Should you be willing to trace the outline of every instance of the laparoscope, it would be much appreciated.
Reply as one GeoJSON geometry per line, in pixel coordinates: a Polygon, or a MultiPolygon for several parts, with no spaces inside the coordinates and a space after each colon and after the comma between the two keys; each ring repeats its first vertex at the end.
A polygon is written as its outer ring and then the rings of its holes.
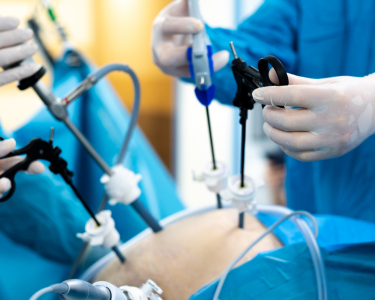
{"type": "MultiPolygon", "coordinates": [[[[206,113],[212,160],[205,165],[201,174],[197,174],[194,172],[193,176],[195,181],[203,181],[207,184],[208,189],[216,194],[218,209],[222,208],[222,200],[220,194],[220,192],[226,188],[226,184],[228,169],[224,163],[216,160],[213,140],[213,136],[209,108],[209,106],[212,102],[215,96],[216,87],[212,80],[214,74],[214,70],[212,56],[213,52],[210,40],[204,28],[200,33],[193,34],[193,41],[192,46],[187,49],[187,56],[191,78],[194,82],[196,87],[195,92],[196,97],[201,104],[205,107],[206,113]]],[[[203,22],[198,0],[188,0],[189,11],[189,15],[203,22]]]]}

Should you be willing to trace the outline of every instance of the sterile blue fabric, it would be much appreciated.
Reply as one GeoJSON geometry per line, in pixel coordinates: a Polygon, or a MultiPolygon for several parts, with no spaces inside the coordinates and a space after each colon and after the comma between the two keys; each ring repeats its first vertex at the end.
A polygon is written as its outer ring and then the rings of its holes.
{"type": "MultiPolygon", "coordinates": [[[[335,245],[347,244],[366,243],[375,241],[375,223],[360,220],[351,218],[331,215],[313,215],[316,221],[319,229],[319,233],[317,241],[320,247],[331,247],[335,245]]],[[[304,241],[304,239],[299,229],[291,220],[286,220],[273,231],[283,245],[288,245],[296,243],[300,243],[304,241]]],[[[258,213],[255,217],[267,227],[269,227],[281,218],[280,216],[271,214],[258,213]]],[[[311,221],[305,217],[304,219],[313,231],[313,227],[311,221]]]]}
{"type": "MultiPolygon", "coordinates": [[[[305,244],[298,243],[274,251],[259,255],[249,262],[233,270],[228,276],[220,295],[220,300],[248,300],[252,299],[261,300],[278,299],[289,300],[296,299],[313,300],[317,299],[315,276],[310,254],[305,244]]],[[[328,287],[327,286],[328,299],[336,299],[345,300],[358,299],[369,300],[374,298],[375,290],[375,262],[374,258],[375,248],[375,243],[367,243],[354,245],[330,252],[321,247],[322,256],[325,262],[328,287]]],[[[217,281],[196,292],[189,300],[212,300],[217,285],[217,281]]]]}
{"type": "MultiPolygon", "coordinates": [[[[322,78],[342,75],[363,76],[375,72],[375,31],[375,19],[373,15],[375,8],[375,2],[371,0],[358,1],[340,0],[316,0],[312,1],[294,0],[265,0],[264,4],[250,17],[240,24],[237,30],[232,30],[207,27],[207,32],[211,40],[214,52],[225,50],[230,51],[229,42],[233,41],[238,55],[255,68],[259,59],[268,55],[273,55],[279,58],[289,73],[312,78],[322,78]]],[[[375,137],[371,136],[355,149],[341,157],[317,162],[301,162],[287,156],[286,189],[288,206],[295,210],[307,210],[312,213],[341,215],[371,221],[375,221],[375,137]]],[[[229,63],[223,69],[215,73],[214,82],[217,88],[215,97],[222,103],[231,104],[236,92],[236,86],[229,63]]]]}
{"type": "MultiPolygon", "coordinates": [[[[12,299],[27,299],[38,289],[66,279],[68,272],[82,245],[82,241],[76,237],[76,233],[84,231],[84,226],[89,216],[71,190],[59,175],[54,175],[47,169],[43,174],[37,175],[18,174],[16,178],[17,189],[14,195],[9,201],[0,204],[0,244],[5,246],[0,247],[0,281],[5,293],[9,294],[8,286],[16,283],[22,285],[22,289],[17,289],[12,299]],[[10,250],[14,259],[10,259],[10,250]]],[[[130,117],[116,94],[106,80],[103,80],[68,107],[69,116],[98,152],[110,166],[114,165],[128,126],[130,117]]],[[[74,172],[73,181],[91,208],[97,210],[105,191],[99,180],[103,173],[75,138],[62,123],[55,120],[44,107],[24,126],[10,135],[15,138],[19,147],[26,145],[30,140],[36,137],[48,140],[51,126],[55,128],[54,144],[62,149],[61,157],[68,161],[68,168],[74,172]]],[[[131,170],[142,175],[143,179],[140,183],[142,194],[140,199],[157,219],[161,219],[183,209],[174,181],[138,127],[133,135],[123,164],[131,170]]],[[[95,68],[84,60],[80,67],[70,67],[66,64],[64,55],[54,66],[54,93],[61,98],[68,93],[95,68]]],[[[130,206],[117,205],[110,208],[122,241],[126,241],[147,227],[130,206]]]]}
{"type": "MultiPolygon", "coordinates": [[[[255,299],[259,300],[280,299],[317,299],[314,268],[311,258],[303,237],[297,226],[291,220],[287,220],[277,227],[273,232],[284,246],[282,248],[262,253],[249,262],[231,271],[228,276],[219,299],[241,300],[255,299]]],[[[314,215],[319,229],[318,242],[325,263],[327,278],[329,299],[363,299],[372,299],[374,294],[367,294],[371,290],[375,291],[373,284],[369,284],[375,277],[374,273],[375,269],[375,223],[340,216],[314,215]],[[368,259],[374,263],[367,264],[368,259]]],[[[217,285],[216,281],[203,288],[192,296],[189,300],[212,300],[217,285]]],[[[267,227],[273,224],[280,219],[280,215],[259,213],[255,216],[267,227]]],[[[311,221],[304,218],[309,224],[312,229],[311,221]]]]}

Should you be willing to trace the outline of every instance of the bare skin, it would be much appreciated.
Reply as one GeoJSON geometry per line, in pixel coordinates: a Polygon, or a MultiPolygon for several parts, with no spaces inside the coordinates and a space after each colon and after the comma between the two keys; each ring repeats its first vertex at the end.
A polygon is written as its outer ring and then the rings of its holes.
{"type": "MultiPolygon", "coordinates": [[[[117,286],[127,285],[132,286],[140,286],[149,279],[154,280],[164,291],[162,298],[166,300],[178,300],[187,299],[200,288],[218,278],[231,261],[241,253],[243,249],[265,231],[265,227],[254,217],[246,215],[245,222],[245,229],[237,228],[238,218],[238,212],[234,209],[222,209],[189,218],[167,227],[162,232],[147,237],[134,246],[124,252],[127,260],[123,266],[114,258],[98,275],[94,281],[108,281],[117,286]]],[[[237,265],[240,265],[250,260],[260,252],[283,246],[274,235],[269,235],[252,249],[237,265]]]]}

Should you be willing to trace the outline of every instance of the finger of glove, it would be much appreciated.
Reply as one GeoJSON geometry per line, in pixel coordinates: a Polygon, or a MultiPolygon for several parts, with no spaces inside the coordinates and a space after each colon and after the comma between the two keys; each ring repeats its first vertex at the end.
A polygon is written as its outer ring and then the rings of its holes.
{"type": "Polygon", "coordinates": [[[27,171],[25,172],[28,174],[40,174],[44,172],[45,168],[44,164],[38,161],[33,161],[35,162],[31,163],[27,171]]]}
{"type": "Polygon", "coordinates": [[[283,147],[282,146],[282,151],[283,149],[284,153],[300,161],[305,162],[317,161],[327,159],[334,157],[338,157],[334,155],[333,156],[330,152],[312,151],[294,151],[290,149],[283,147]]]}
{"type": "Polygon", "coordinates": [[[317,118],[316,114],[306,109],[287,109],[281,108],[274,106],[266,106],[263,110],[263,115],[266,122],[273,127],[285,131],[310,131],[314,130],[322,124],[315,119],[317,118]]]}
{"type": "Polygon", "coordinates": [[[38,46],[34,43],[25,43],[20,45],[19,45],[2,49],[0,49],[0,66],[6,66],[23,60],[34,55],[38,50],[38,46]]]}
{"type": "MultiPolygon", "coordinates": [[[[318,79],[314,79],[303,77],[298,76],[291,74],[287,73],[289,84],[290,85],[308,85],[323,84],[332,79],[330,78],[318,79]]],[[[272,69],[269,72],[269,77],[272,83],[276,84],[277,85],[279,84],[279,80],[276,72],[274,68],[270,68],[272,69]]]]}
{"type": "Polygon", "coordinates": [[[170,43],[165,43],[154,52],[154,61],[162,70],[165,68],[176,68],[188,65],[187,54],[187,46],[181,46],[177,47],[170,43]]]}
{"type": "MultiPolygon", "coordinates": [[[[0,159],[0,168],[3,170],[7,170],[14,166],[15,165],[20,162],[25,158],[23,157],[18,156],[14,157],[7,158],[3,159],[0,159]]],[[[25,172],[29,174],[38,174],[42,173],[45,169],[44,165],[40,162],[38,161],[34,161],[36,162],[31,163],[29,167],[25,172]]]]}
{"type": "Polygon", "coordinates": [[[266,122],[263,127],[265,134],[274,142],[282,147],[290,149],[294,151],[311,150],[316,150],[323,147],[323,143],[322,139],[315,135],[309,132],[286,132],[273,127],[266,122]]]}
{"type": "Polygon", "coordinates": [[[24,159],[24,158],[16,156],[17,157],[12,157],[8,158],[0,159],[0,169],[4,170],[8,170],[9,169],[24,159]]]}
{"type": "Polygon", "coordinates": [[[224,50],[222,51],[220,51],[214,54],[213,53],[212,60],[213,58],[214,71],[217,71],[221,69],[228,64],[230,55],[228,51],[224,50]]]}
{"type": "Polygon", "coordinates": [[[11,139],[7,139],[3,141],[0,141],[0,158],[7,155],[8,154],[15,148],[16,144],[15,140],[12,137],[11,139]]]}
{"type": "Polygon", "coordinates": [[[195,34],[201,32],[204,28],[204,24],[199,20],[195,18],[191,17],[167,17],[161,20],[161,29],[163,34],[195,34]]]}
{"type": "Polygon", "coordinates": [[[328,86],[322,85],[292,85],[290,86],[275,86],[260,88],[256,89],[252,94],[255,101],[264,105],[285,106],[300,107],[309,108],[311,109],[320,107],[326,104],[327,101],[330,101],[335,98],[335,91],[328,86]]]}
{"type": "Polygon", "coordinates": [[[18,27],[19,25],[19,19],[18,19],[14,17],[0,17],[0,31],[5,31],[12,30],[18,27]]]}
{"type": "Polygon", "coordinates": [[[162,11],[163,15],[178,16],[187,16],[189,15],[189,11],[188,0],[176,0],[178,1],[174,1],[162,11]]]}
{"type": "Polygon", "coordinates": [[[186,64],[186,66],[184,66],[176,68],[164,68],[163,71],[165,74],[176,77],[181,78],[185,78],[190,79],[191,77],[189,68],[186,64]]]}
{"type": "MultiPolygon", "coordinates": [[[[187,46],[174,47],[169,44],[165,46],[163,51],[159,51],[160,54],[154,53],[154,61],[166,74],[182,78],[190,78],[191,76],[190,71],[188,66],[187,53],[187,46]]],[[[229,52],[224,50],[214,54],[213,57],[214,71],[217,71],[221,69],[228,63],[229,59],[229,52]]]]}
{"type": "Polygon", "coordinates": [[[11,182],[8,178],[4,177],[2,178],[0,178],[0,197],[2,197],[4,193],[8,192],[10,190],[11,186],[11,182]]]}
{"type": "Polygon", "coordinates": [[[2,48],[16,45],[24,43],[32,38],[33,34],[32,30],[28,28],[24,28],[26,29],[18,29],[2,32],[0,32],[0,48],[2,48]]]}
{"type": "Polygon", "coordinates": [[[31,76],[37,72],[40,68],[40,65],[32,63],[31,64],[27,64],[4,71],[0,73],[0,86],[7,84],[14,81],[19,81],[25,78],[27,78],[31,76]]]}

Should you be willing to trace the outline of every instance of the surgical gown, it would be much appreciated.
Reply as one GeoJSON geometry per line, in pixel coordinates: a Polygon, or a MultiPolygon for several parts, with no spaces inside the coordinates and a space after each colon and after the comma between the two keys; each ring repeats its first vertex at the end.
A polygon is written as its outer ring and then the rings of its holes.
{"type": "MultiPolygon", "coordinates": [[[[363,76],[375,72],[375,1],[369,0],[358,1],[342,0],[316,0],[312,1],[298,0],[265,0],[264,4],[250,17],[240,24],[237,30],[231,30],[216,28],[206,28],[215,51],[230,50],[228,42],[233,41],[238,55],[255,68],[259,59],[268,55],[274,55],[280,59],[288,72],[302,76],[314,78],[322,78],[342,75],[363,76]]],[[[375,222],[375,136],[371,136],[355,149],[340,157],[323,161],[301,162],[287,156],[287,168],[286,189],[288,206],[295,210],[307,210],[312,213],[341,215],[375,222]]],[[[236,92],[236,86],[229,63],[223,69],[215,73],[214,80],[217,88],[216,97],[222,103],[231,104],[236,92]]]]}
{"type": "MultiPolygon", "coordinates": [[[[83,232],[85,224],[89,216],[70,188],[59,175],[54,174],[47,169],[42,175],[30,175],[19,173],[16,177],[17,188],[13,197],[8,201],[0,204],[0,299],[26,299],[39,289],[65,280],[82,244],[81,240],[76,237],[76,233],[83,232]],[[13,295],[8,298],[4,295],[13,295]]],[[[102,80],[93,88],[69,106],[69,116],[110,166],[114,165],[128,126],[130,118],[120,100],[106,80],[102,80]]],[[[68,161],[68,168],[74,172],[73,181],[91,208],[96,211],[105,191],[99,180],[103,172],[61,122],[56,121],[44,107],[26,125],[9,135],[15,138],[19,147],[24,146],[36,136],[48,141],[51,126],[55,128],[54,144],[62,149],[61,157],[68,161]]],[[[138,127],[134,133],[123,164],[131,170],[142,175],[143,179],[140,183],[142,194],[140,198],[144,204],[157,219],[162,219],[184,208],[178,197],[176,184],[138,127]]],[[[54,65],[54,93],[61,98],[68,93],[95,68],[83,58],[82,66],[72,68],[66,64],[66,55],[54,65]]],[[[146,228],[145,224],[130,206],[118,205],[110,208],[122,241],[126,241],[146,228]]],[[[46,299],[51,299],[52,295],[47,295],[46,299]]]]}

